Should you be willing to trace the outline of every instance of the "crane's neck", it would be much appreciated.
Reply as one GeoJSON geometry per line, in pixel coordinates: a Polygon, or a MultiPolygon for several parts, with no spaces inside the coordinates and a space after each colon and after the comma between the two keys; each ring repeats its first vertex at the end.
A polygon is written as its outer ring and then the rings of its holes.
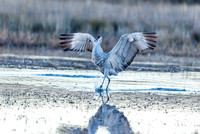
{"type": "Polygon", "coordinates": [[[95,44],[94,48],[93,49],[95,53],[103,53],[102,46],[101,48],[102,37],[96,41],[95,44]]]}
{"type": "Polygon", "coordinates": [[[92,52],[92,60],[96,65],[100,65],[98,64],[102,62],[103,60],[104,62],[104,55],[105,55],[100,45],[101,43],[101,41],[97,41],[96,43],[95,41],[95,45],[92,52]]]}

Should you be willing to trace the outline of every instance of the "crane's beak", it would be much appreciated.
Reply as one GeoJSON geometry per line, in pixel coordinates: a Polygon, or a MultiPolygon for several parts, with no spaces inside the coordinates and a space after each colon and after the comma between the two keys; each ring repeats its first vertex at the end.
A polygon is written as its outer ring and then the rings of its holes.
{"type": "Polygon", "coordinates": [[[99,39],[97,38],[93,41],[95,42],[99,39]]]}

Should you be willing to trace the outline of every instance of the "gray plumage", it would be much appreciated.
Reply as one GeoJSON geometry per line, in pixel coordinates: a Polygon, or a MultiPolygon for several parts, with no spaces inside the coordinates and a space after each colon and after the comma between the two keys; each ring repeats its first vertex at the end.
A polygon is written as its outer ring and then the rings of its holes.
{"type": "Polygon", "coordinates": [[[91,35],[87,33],[81,33],[65,34],[61,34],[60,37],[61,42],[60,43],[64,51],[88,51],[92,52],[92,60],[94,64],[98,66],[99,70],[104,74],[104,78],[102,83],[99,89],[102,89],[102,86],[104,82],[105,78],[108,78],[108,83],[106,89],[107,99],[107,103],[109,99],[108,92],[108,88],[110,81],[109,77],[108,76],[112,75],[116,75],[120,72],[126,69],[132,62],[134,58],[139,51],[143,51],[147,49],[149,49],[153,50],[156,46],[156,41],[155,39],[157,38],[156,33],[152,32],[153,33],[142,32],[144,33],[138,32],[135,33],[125,34],[121,36],[121,37],[117,43],[112,50],[108,53],[104,53],[100,45],[102,41],[102,37],[100,36],[96,39],[91,35]]]}

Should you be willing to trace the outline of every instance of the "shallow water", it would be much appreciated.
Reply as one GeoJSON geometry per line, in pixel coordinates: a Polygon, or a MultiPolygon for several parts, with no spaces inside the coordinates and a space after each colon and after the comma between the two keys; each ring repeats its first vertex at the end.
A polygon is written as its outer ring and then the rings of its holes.
{"type": "MultiPolygon", "coordinates": [[[[0,73],[1,84],[19,84],[24,86],[28,85],[31,86],[45,86],[53,88],[59,88],[67,90],[76,91],[94,91],[94,87],[100,85],[104,76],[98,71],[94,70],[69,70],[65,71],[61,70],[40,70],[18,69],[3,69],[0,73]]],[[[121,73],[117,76],[111,76],[110,91],[166,91],[187,92],[185,91],[196,92],[200,92],[200,72],[179,72],[175,73],[163,72],[146,72],[130,71],[126,71],[121,73]]],[[[103,84],[106,85],[107,83],[103,84]]]]}
{"type": "MultiPolygon", "coordinates": [[[[110,111],[108,110],[103,112],[99,111],[101,105],[101,101],[92,99],[88,94],[85,95],[81,92],[77,95],[79,99],[74,98],[71,92],[78,91],[88,91],[94,95],[94,89],[101,84],[103,76],[99,71],[95,70],[44,70],[1,68],[0,75],[0,88],[5,89],[6,93],[1,93],[0,120],[1,132],[6,133],[71,133],[86,133],[94,129],[98,133],[109,133],[109,128],[117,127],[127,129],[134,132],[154,134],[165,133],[193,133],[200,132],[200,115],[199,100],[193,97],[177,99],[176,94],[180,96],[185,95],[189,96],[199,94],[200,90],[200,72],[178,72],[174,73],[166,72],[154,72],[126,71],[121,73],[117,76],[111,76],[110,93],[118,93],[122,96],[117,101],[115,96],[111,96],[111,106],[117,107],[110,111]],[[69,91],[69,96],[59,100],[62,93],[58,93],[58,97],[48,95],[47,91],[55,93],[58,90],[65,91],[69,91]],[[155,96],[148,98],[143,97],[143,94],[136,97],[130,102],[129,96],[138,92],[146,92],[150,95],[155,93],[155,96]],[[166,101],[160,104],[161,100],[150,101],[160,94],[165,94],[160,98],[165,100],[166,95],[166,101]],[[122,122],[123,127],[118,124],[114,124],[112,121],[118,122],[119,118],[122,122]],[[27,93],[29,90],[32,91],[36,90],[33,94],[33,96],[27,93]],[[91,121],[98,123],[96,125],[90,126],[91,121]],[[15,93],[16,91],[23,89],[22,93],[15,93]],[[119,117],[116,113],[112,115],[113,111],[118,111],[119,117]],[[95,114],[99,114],[100,116],[95,117],[95,114]],[[175,96],[173,100],[170,96],[175,96]],[[137,97],[142,99],[137,101],[137,97]],[[135,107],[129,107],[129,105],[133,105],[135,107]],[[105,122],[110,122],[109,124],[105,124],[105,122]],[[188,103],[185,107],[185,103],[188,103]]],[[[118,130],[110,130],[113,133],[118,130]]]]}

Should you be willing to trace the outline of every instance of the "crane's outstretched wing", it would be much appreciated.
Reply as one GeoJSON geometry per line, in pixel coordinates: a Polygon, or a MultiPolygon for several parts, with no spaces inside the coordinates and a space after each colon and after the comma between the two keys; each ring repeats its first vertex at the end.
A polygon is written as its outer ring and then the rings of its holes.
{"type": "Polygon", "coordinates": [[[74,33],[70,34],[61,34],[59,39],[61,40],[60,44],[63,49],[63,51],[83,51],[81,52],[89,51],[91,52],[93,48],[94,44],[95,46],[94,42],[95,38],[91,35],[87,33],[74,33]]]}
{"type": "Polygon", "coordinates": [[[115,71],[116,73],[121,72],[121,71],[126,69],[131,63],[138,52],[141,51],[148,49],[152,49],[152,50],[156,47],[156,43],[155,39],[157,38],[156,33],[139,33],[139,32],[137,33],[125,34],[121,36],[121,37],[115,46],[109,53],[109,57],[107,60],[108,62],[115,71]]]}

